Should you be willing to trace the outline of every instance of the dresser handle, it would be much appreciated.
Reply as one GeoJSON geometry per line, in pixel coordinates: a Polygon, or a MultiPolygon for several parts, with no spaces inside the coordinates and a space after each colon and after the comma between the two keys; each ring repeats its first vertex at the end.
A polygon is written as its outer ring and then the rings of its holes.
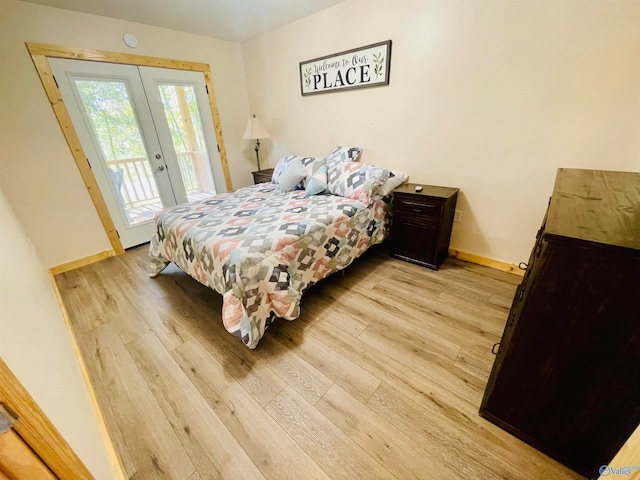
{"type": "Polygon", "coordinates": [[[537,258],[540,254],[542,250],[542,242],[538,242],[536,246],[535,253],[535,257],[537,258]]]}
{"type": "Polygon", "coordinates": [[[524,262],[520,262],[518,266],[519,269],[525,271],[523,270],[527,270],[528,266],[528,264],[524,262]]]}
{"type": "Polygon", "coordinates": [[[497,355],[499,351],[500,343],[495,343],[492,347],[491,352],[492,354],[497,355]],[[497,346],[497,350],[496,348],[497,346]]]}

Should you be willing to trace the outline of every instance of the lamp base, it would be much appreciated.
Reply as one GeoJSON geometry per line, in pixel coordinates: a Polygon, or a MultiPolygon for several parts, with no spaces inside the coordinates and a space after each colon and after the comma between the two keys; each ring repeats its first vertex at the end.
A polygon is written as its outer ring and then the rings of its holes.
{"type": "Polygon", "coordinates": [[[256,153],[257,163],[258,167],[258,171],[260,171],[262,170],[260,165],[259,156],[259,151],[260,143],[258,138],[256,141],[256,145],[254,149],[256,153]]]}

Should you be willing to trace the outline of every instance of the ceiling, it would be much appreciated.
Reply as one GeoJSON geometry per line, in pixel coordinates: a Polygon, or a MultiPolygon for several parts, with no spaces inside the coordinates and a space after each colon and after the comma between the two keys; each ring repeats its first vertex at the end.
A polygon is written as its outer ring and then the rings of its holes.
{"type": "Polygon", "coordinates": [[[249,39],[344,1],[345,0],[25,0],[27,2],[135,22],[237,42],[243,42],[249,39]]]}

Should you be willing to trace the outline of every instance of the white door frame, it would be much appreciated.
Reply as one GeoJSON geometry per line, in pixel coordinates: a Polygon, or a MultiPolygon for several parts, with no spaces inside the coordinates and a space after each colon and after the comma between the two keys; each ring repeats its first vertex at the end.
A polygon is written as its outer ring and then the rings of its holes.
{"type": "Polygon", "coordinates": [[[168,176],[170,170],[177,170],[177,159],[172,159],[174,164],[171,169],[166,168],[165,158],[168,153],[162,150],[137,66],[53,58],[49,62],[56,77],[56,82],[64,99],[71,118],[107,207],[117,229],[122,244],[126,248],[148,242],[152,234],[152,219],[130,225],[110,175],[103,151],[79,94],[75,81],[80,80],[98,81],[102,80],[122,82],[126,86],[129,100],[133,108],[136,121],[149,164],[153,173],[152,177],[164,207],[176,205],[177,201],[174,189],[181,200],[185,196],[181,182],[173,185],[168,176]]]}
{"type": "Polygon", "coordinates": [[[49,63],[47,58],[71,58],[131,65],[157,67],[202,72],[204,76],[220,159],[221,166],[225,180],[226,188],[229,192],[233,189],[229,170],[219,114],[216,102],[211,70],[208,64],[113,52],[27,42],[26,46],[29,51],[48,98],[91,198],[111,244],[114,254],[120,254],[124,251],[113,222],[92,172],[86,161],[86,156],[70,118],[69,114],[54,80],[49,63]]]}
{"type": "MultiPolygon", "coordinates": [[[[206,103],[207,93],[207,88],[201,72],[169,70],[161,68],[147,67],[139,67],[141,77],[149,103],[153,118],[164,118],[165,113],[158,87],[163,84],[192,86],[196,92],[196,100],[200,117],[202,122],[205,143],[210,165],[212,169],[214,184],[216,192],[225,192],[225,186],[221,180],[224,176],[220,155],[217,149],[216,139],[214,134],[215,130],[212,117],[208,113],[209,107],[206,103]]],[[[155,125],[161,145],[162,150],[167,154],[173,154],[174,150],[173,146],[163,144],[165,139],[172,139],[166,122],[160,122],[155,125]]],[[[182,179],[177,177],[172,180],[172,184],[178,183],[182,184],[182,179]]],[[[185,203],[186,199],[179,198],[176,194],[177,203],[185,203]]],[[[169,171],[169,175],[180,175],[175,169],[173,172],[169,171]]]]}
{"type": "MultiPolygon", "coordinates": [[[[122,194],[114,184],[109,163],[112,154],[105,151],[85,103],[87,99],[80,94],[80,82],[115,82],[125,88],[126,101],[131,107],[145,159],[138,162],[135,168],[139,175],[148,172],[147,188],[140,186],[144,190],[150,189],[157,191],[159,197],[154,203],[154,210],[188,202],[185,181],[179,162],[160,89],[165,85],[187,88],[193,92],[199,133],[202,134],[200,147],[206,155],[206,162],[212,173],[213,187],[217,193],[226,191],[215,136],[213,122],[209,110],[203,73],[199,72],[108,63],[100,63],[83,60],[52,58],[49,62],[79,138],[86,153],[87,158],[118,232],[122,244],[126,248],[148,242],[153,233],[153,219],[149,217],[132,222],[127,213],[128,209],[122,194]]],[[[130,174],[128,170],[124,175],[128,193],[133,194],[130,174]]]]}

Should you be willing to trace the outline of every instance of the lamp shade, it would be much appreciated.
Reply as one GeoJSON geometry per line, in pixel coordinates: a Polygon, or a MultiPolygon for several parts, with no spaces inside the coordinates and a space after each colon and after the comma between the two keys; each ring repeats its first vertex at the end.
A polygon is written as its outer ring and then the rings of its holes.
{"type": "Polygon", "coordinates": [[[262,124],[260,119],[254,117],[249,119],[242,139],[257,139],[270,138],[270,135],[262,124]]]}

